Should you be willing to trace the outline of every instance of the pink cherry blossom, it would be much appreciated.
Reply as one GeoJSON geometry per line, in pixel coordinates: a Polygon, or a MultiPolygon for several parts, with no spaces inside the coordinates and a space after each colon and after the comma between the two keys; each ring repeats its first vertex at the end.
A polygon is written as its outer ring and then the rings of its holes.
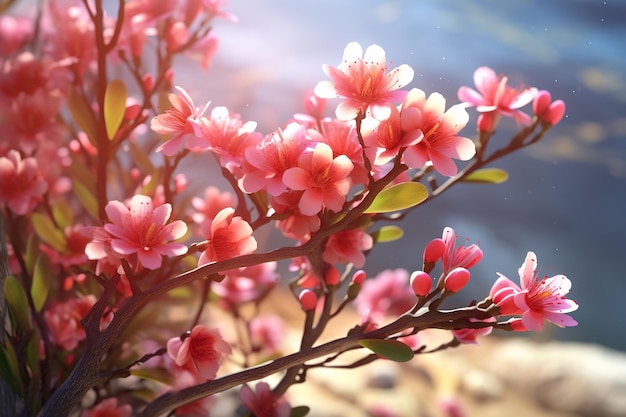
{"type": "MultiPolygon", "coordinates": [[[[491,333],[493,329],[490,325],[486,327],[477,329],[468,328],[464,329],[452,330],[452,332],[455,337],[460,343],[467,344],[477,344],[477,337],[482,336],[486,336],[491,333]]],[[[497,320],[493,317],[482,321],[489,322],[494,322],[497,320]]],[[[481,320],[470,318],[470,322],[478,322],[481,320]]]]}
{"type": "Polygon", "coordinates": [[[43,179],[39,171],[38,165],[34,157],[22,158],[19,152],[15,150],[11,150],[6,157],[0,157],[0,177],[3,179],[0,182],[0,208],[7,208],[17,215],[25,215],[32,211],[38,203],[40,203],[48,188],[47,184],[43,179]]]}
{"type": "Polygon", "coordinates": [[[405,163],[412,168],[421,168],[430,160],[435,169],[443,175],[452,176],[458,172],[453,159],[465,161],[471,159],[475,153],[475,145],[471,139],[457,135],[469,122],[469,115],[462,105],[454,105],[445,111],[446,100],[440,93],[432,93],[427,99],[424,91],[417,89],[412,89],[408,94],[402,105],[401,114],[401,122],[402,130],[406,132],[412,132],[415,137],[418,131],[423,132],[423,138],[410,146],[405,151],[403,157],[405,163]]]}
{"type": "Polygon", "coordinates": [[[130,417],[132,412],[132,407],[128,404],[123,405],[119,406],[117,398],[112,397],[103,400],[92,408],[85,410],[81,413],[80,417],[130,417]]]}
{"type": "Polygon", "coordinates": [[[0,18],[0,39],[2,39],[0,46],[0,56],[6,57],[12,54],[22,48],[28,40],[33,36],[34,26],[32,19],[18,17],[6,15],[2,15],[0,18]]]}
{"type": "Polygon", "coordinates": [[[286,326],[283,319],[276,315],[260,315],[252,318],[249,324],[250,335],[253,346],[265,352],[274,353],[278,351],[285,336],[286,326]]]}
{"type": "Polygon", "coordinates": [[[396,108],[392,106],[389,118],[379,121],[369,116],[363,120],[361,130],[368,157],[373,164],[378,165],[383,165],[391,161],[397,157],[401,149],[416,145],[423,140],[424,136],[419,127],[415,126],[410,126],[417,128],[407,131],[403,131],[401,123],[401,112],[396,108]]]}
{"type": "Polygon", "coordinates": [[[536,275],[537,269],[536,255],[532,252],[528,252],[525,260],[519,270],[521,287],[519,287],[505,276],[500,274],[500,278],[494,284],[490,292],[491,299],[500,307],[501,315],[521,315],[521,323],[525,329],[532,331],[542,330],[544,319],[560,327],[568,327],[578,325],[573,318],[566,314],[577,310],[578,306],[575,301],[565,298],[571,288],[571,281],[563,275],[540,278],[536,275]]]}
{"type": "Polygon", "coordinates": [[[365,256],[363,252],[373,248],[373,241],[372,237],[360,228],[355,228],[338,232],[330,236],[327,243],[322,256],[323,260],[331,264],[351,262],[355,267],[360,268],[365,264],[365,256]]]}
{"type": "Polygon", "coordinates": [[[176,86],[177,94],[169,94],[168,97],[172,107],[164,112],[154,117],[151,122],[151,129],[161,135],[170,136],[168,140],[157,148],[157,151],[162,151],[166,156],[171,156],[180,150],[181,146],[186,149],[192,150],[201,149],[206,149],[208,145],[201,135],[200,122],[200,118],[206,111],[209,105],[209,102],[201,109],[195,106],[189,94],[181,87],[176,86]]]}
{"type": "Polygon", "coordinates": [[[183,337],[177,337],[170,339],[167,343],[167,351],[169,356],[175,361],[176,365],[183,367],[195,373],[208,380],[214,379],[219,368],[222,365],[224,358],[232,353],[232,348],[222,337],[218,329],[210,329],[202,325],[196,325],[191,332],[183,337]]]}
{"type": "Polygon", "coordinates": [[[202,225],[203,231],[208,241],[208,247],[200,256],[198,263],[199,266],[212,262],[216,262],[232,258],[255,251],[257,247],[257,243],[255,239],[252,235],[253,230],[249,224],[239,216],[234,216],[234,208],[224,208],[211,220],[206,220],[202,225]]]}
{"type": "Polygon", "coordinates": [[[245,156],[244,152],[247,147],[254,146],[260,143],[262,139],[262,135],[255,131],[257,123],[252,121],[242,122],[240,114],[231,114],[226,107],[218,106],[211,111],[210,117],[201,117],[201,123],[200,130],[203,137],[207,141],[208,149],[218,155],[221,166],[228,168],[231,172],[236,173],[236,168],[240,167],[245,156]]]}
{"type": "Polygon", "coordinates": [[[240,398],[244,406],[256,417],[288,417],[291,413],[291,407],[287,401],[282,397],[277,398],[272,392],[269,386],[266,382],[257,382],[254,393],[247,384],[243,385],[240,392],[240,398]]]}
{"type": "Polygon", "coordinates": [[[347,194],[350,188],[350,182],[349,175],[353,167],[352,163],[346,155],[340,155],[333,158],[333,151],[326,143],[317,143],[313,151],[303,153],[299,159],[298,166],[287,169],[283,175],[283,182],[293,190],[303,190],[298,207],[301,213],[309,216],[316,215],[325,207],[337,213],[342,209],[347,194]]]}
{"type": "Polygon", "coordinates": [[[211,220],[216,216],[218,212],[227,207],[235,207],[237,203],[233,193],[226,191],[222,191],[218,188],[214,186],[208,186],[204,192],[204,198],[194,197],[191,202],[193,207],[196,211],[192,215],[193,221],[200,224],[207,219],[211,220]]]}
{"type": "Polygon", "coordinates": [[[306,128],[298,123],[289,123],[284,130],[280,129],[267,137],[261,142],[255,146],[251,146],[245,149],[245,159],[246,163],[243,167],[244,174],[239,181],[240,188],[247,193],[254,193],[264,188],[271,196],[280,195],[288,189],[283,180],[283,175],[286,170],[298,165],[298,160],[310,141],[306,128]]]}
{"type": "Polygon", "coordinates": [[[211,289],[215,294],[219,296],[219,303],[227,309],[246,303],[259,301],[268,294],[270,290],[276,286],[280,279],[280,275],[276,272],[277,262],[268,262],[226,271],[225,278],[220,282],[214,282],[211,289]]]}
{"type": "Polygon", "coordinates": [[[281,220],[276,221],[276,227],[280,228],[283,234],[291,239],[300,240],[307,240],[311,233],[318,231],[321,225],[321,221],[318,215],[305,215],[300,212],[299,205],[303,191],[293,191],[289,190],[277,196],[272,196],[270,200],[271,207],[275,210],[277,214],[281,214],[281,220]]]}
{"type": "Polygon", "coordinates": [[[371,317],[377,321],[392,316],[398,316],[410,310],[417,301],[415,294],[410,284],[409,272],[401,268],[393,270],[384,270],[373,278],[367,279],[363,284],[355,303],[358,310],[362,314],[368,312],[371,317]]]}
{"type": "Polygon", "coordinates": [[[350,120],[356,118],[358,114],[364,114],[368,108],[374,118],[383,120],[390,116],[391,106],[402,101],[407,92],[399,89],[413,81],[414,72],[412,68],[405,64],[387,72],[385,51],[379,45],[372,45],[367,48],[364,55],[361,45],[356,42],[351,42],[346,46],[343,56],[343,61],[337,68],[327,65],[322,66],[324,71],[334,82],[324,81],[318,83],[314,90],[315,94],[322,98],[343,97],[347,99],[339,104],[336,110],[336,117],[341,120],[350,120]]]}
{"type": "Polygon", "coordinates": [[[445,227],[442,235],[442,239],[445,245],[445,249],[442,258],[442,262],[444,274],[447,274],[454,269],[458,267],[469,269],[478,263],[482,258],[483,254],[481,249],[476,244],[472,244],[468,246],[462,246],[456,247],[456,241],[457,237],[454,230],[450,227],[445,227]]]}
{"type": "Polygon", "coordinates": [[[478,68],[474,73],[474,82],[478,91],[465,86],[460,87],[458,91],[458,99],[469,106],[476,106],[477,111],[481,113],[478,120],[478,126],[480,131],[492,131],[495,127],[497,115],[502,115],[514,118],[518,123],[525,124],[529,124],[531,120],[529,116],[519,109],[532,101],[537,92],[536,88],[517,89],[508,85],[508,77],[504,76],[497,76],[495,72],[489,67],[484,66],[478,68]]]}
{"type": "Polygon", "coordinates": [[[565,112],[565,103],[561,100],[552,101],[551,94],[545,90],[539,90],[533,102],[533,111],[536,117],[544,123],[552,125],[555,125],[560,122],[565,112]]]}
{"type": "Polygon", "coordinates": [[[343,121],[328,118],[321,121],[321,131],[308,130],[311,137],[315,142],[323,142],[330,146],[333,151],[334,157],[341,155],[347,156],[353,164],[353,168],[349,175],[353,184],[365,184],[368,180],[368,173],[365,167],[362,147],[359,142],[356,130],[356,125],[354,121],[343,121]]]}
{"type": "Polygon", "coordinates": [[[106,205],[105,210],[110,222],[104,225],[104,229],[111,237],[110,245],[113,250],[122,256],[136,255],[139,264],[148,269],[157,269],[161,267],[162,261],[162,256],[179,256],[186,253],[188,248],[183,244],[170,242],[183,237],[187,231],[187,226],[183,221],[179,220],[168,223],[172,210],[171,204],[167,203],[154,208],[152,198],[142,195],[135,195],[130,201],[128,206],[119,201],[111,201],[106,205]]]}

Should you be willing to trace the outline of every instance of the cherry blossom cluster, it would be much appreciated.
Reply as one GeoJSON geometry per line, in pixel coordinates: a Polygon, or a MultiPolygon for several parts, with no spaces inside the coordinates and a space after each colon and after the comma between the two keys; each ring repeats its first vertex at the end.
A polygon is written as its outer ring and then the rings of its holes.
{"type": "Polygon", "coordinates": [[[207,70],[220,42],[211,28],[215,19],[237,22],[220,0],[119,1],[117,12],[105,13],[101,1],[64,3],[50,0],[38,12],[39,18],[0,15],[0,204],[8,270],[1,300],[9,314],[0,345],[0,375],[30,415],[131,416],[164,415],[207,416],[219,400],[215,394],[237,386],[242,406],[255,416],[306,415],[307,406],[292,406],[288,387],[305,381],[309,369],[331,366],[348,351],[366,352],[347,369],[383,358],[405,362],[417,354],[474,342],[494,330],[540,331],[546,321],[560,327],[575,326],[576,303],[567,297],[572,283],[563,275],[540,278],[536,255],[529,251],[519,271],[520,285],[501,274],[484,300],[446,311],[439,306],[471,282],[471,269],[484,257],[478,244],[457,245],[456,231],[446,226],[441,237],[427,243],[412,272],[399,268],[369,274],[368,255],[377,246],[403,237],[402,226],[411,213],[459,182],[500,183],[507,172],[482,169],[497,159],[537,142],[565,116],[565,104],[545,90],[512,86],[508,77],[483,66],[474,72],[475,88],[460,87],[455,105],[441,94],[411,87],[415,71],[406,63],[390,69],[383,47],[349,42],[338,66],[322,65],[322,73],[329,77],[313,86],[288,121],[265,135],[229,107],[197,104],[176,77],[173,61],[184,55],[207,70]],[[188,182],[185,159],[191,153],[220,169],[230,189],[188,182]],[[320,337],[336,316],[353,307],[363,318],[341,338],[323,343],[320,337]],[[296,350],[287,343],[285,316],[271,310],[277,300],[304,322],[296,350]],[[519,131],[504,147],[490,140],[505,117],[513,120],[519,131]],[[449,332],[451,341],[437,348],[428,347],[421,334],[430,328],[449,332]],[[289,242],[276,249],[259,237],[265,225],[275,226],[289,242]],[[461,132],[470,122],[472,107],[477,111],[477,138],[473,141],[461,132]],[[264,377],[278,375],[280,381],[272,386],[264,377]],[[279,273],[279,262],[286,262],[287,273],[279,273]]]}

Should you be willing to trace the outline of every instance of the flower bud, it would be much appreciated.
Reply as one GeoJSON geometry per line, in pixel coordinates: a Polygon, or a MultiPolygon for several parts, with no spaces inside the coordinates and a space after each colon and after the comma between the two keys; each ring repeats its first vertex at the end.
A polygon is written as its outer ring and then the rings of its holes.
{"type": "Polygon", "coordinates": [[[359,270],[354,273],[352,280],[352,283],[360,286],[364,283],[366,279],[366,275],[365,271],[361,270],[359,270]]]}
{"type": "Polygon", "coordinates": [[[557,124],[562,118],[565,112],[565,103],[561,100],[556,100],[552,102],[551,94],[546,90],[540,90],[537,94],[533,102],[533,111],[537,118],[543,122],[552,125],[557,124]]]}
{"type": "Polygon", "coordinates": [[[430,241],[426,246],[424,250],[423,257],[423,270],[427,273],[431,272],[434,268],[436,263],[442,256],[445,250],[445,243],[441,238],[437,238],[430,241]]]}
{"type": "Polygon", "coordinates": [[[312,290],[306,289],[299,294],[299,301],[303,310],[307,312],[315,309],[317,304],[317,296],[312,290]]]}
{"type": "Polygon", "coordinates": [[[461,290],[468,282],[470,278],[470,272],[466,269],[461,267],[457,267],[448,273],[444,280],[444,285],[445,291],[455,293],[461,290]]]}
{"type": "Polygon", "coordinates": [[[411,275],[410,279],[410,283],[413,290],[415,294],[419,297],[423,297],[427,295],[430,291],[432,287],[432,280],[429,274],[423,271],[414,271],[411,275]]]}
{"type": "Polygon", "coordinates": [[[340,279],[340,275],[339,271],[336,267],[332,266],[330,267],[329,267],[325,274],[325,283],[329,286],[335,286],[339,284],[340,279]]]}

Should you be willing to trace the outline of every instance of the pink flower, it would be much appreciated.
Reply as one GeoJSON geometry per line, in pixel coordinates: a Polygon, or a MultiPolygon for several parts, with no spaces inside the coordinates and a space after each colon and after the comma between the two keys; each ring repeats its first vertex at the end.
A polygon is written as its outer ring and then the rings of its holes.
{"type": "Polygon", "coordinates": [[[299,205],[303,191],[288,191],[276,196],[272,196],[270,200],[270,205],[278,214],[282,214],[282,219],[276,222],[276,227],[280,228],[283,234],[288,237],[297,240],[306,240],[310,234],[319,230],[321,223],[320,217],[316,215],[304,215],[299,210],[299,205]]]}
{"type": "Polygon", "coordinates": [[[245,383],[240,390],[240,398],[244,406],[256,417],[289,417],[291,411],[291,407],[287,401],[282,397],[278,398],[273,394],[268,384],[264,382],[260,382],[256,384],[254,393],[245,383]]]}
{"type": "Polygon", "coordinates": [[[454,231],[451,227],[445,227],[442,235],[442,239],[445,245],[445,249],[442,258],[443,272],[447,274],[454,269],[458,267],[469,269],[478,263],[482,258],[483,254],[481,249],[476,244],[472,244],[468,246],[462,246],[456,247],[456,241],[457,237],[454,231]]]}
{"type": "Polygon", "coordinates": [[[220,282],[214,282],[211,289],[219,296],[219,303],[227,308],[232,308],[248,302],[258,301],[267,295],[270,290],[276,286],[280,279],[280,275],[276,271],[277,262],[269,262],[231,270],[225,272],[226,278],[220,282]]]}
{"type": "Polygon", "coordinates": [[[255,131],[257,123],[250,121],[244,123],[239,114],[231,114],[226,107],[219,106],[212,109],[210,117],[201,117],[201,123],[200,130],[203,137],[208,143],[208,149],[218,155],[220,161],[220,165],[235,173],[235,169],[240,167],[245,156],[244,152],[247,147],[254,146],[261,142],[262,138],[261,134],[255,131]]]}
{"type": "Polygon", "coordinates": [[[565,298],[571,288],[571,281],[563,275],[558,275],[548,278],[547,276],[541,279],[536,275],[537,265],[536,255],[532,252],[528,252],[526,258],[519,271],[520,276],[521,288],[506,277],[500,274],[500,278],[494,284],[490,292],[491,299],[500,307],[501,314],[506,315],[521,314],[521,323],[527,330],[536,331],[543,329],[544,319],[560,327],[569,327],[579,324],[566,313],[572,312],[578,309],[576,302],[565,298]]]}
{"type": "Polygon", "coordinates": [[[353,167],[352,163],[346,155],[340,155],[333,158],[332,148],[324,143],[317,143],[312,152],[305,152],[299,159],[298,166],[287,169],[283,175],[283,181],[291,190],[303,190],[298,206],[301,213],[310,216],[318,214],[324,207],[338,213],[342,209],[347,194],[350,188],[349,175],[353,167]]]}
{"type": "Polygon", "coordinates": [[[380,320],[390,316],[398,316],[410,310],[417,301],[415,294],[410,284],[410,279],[408,271],[401,268],[393,270],[384,270],[375,277],[367,280],[363,284],[358,296],[355,301],[358,311],[362,314],[369,312],[369,315],[375,320],[380,320]]]}
{"type": "Polygon", "coordinates": [[[415,128],[408,131],[403,131],[401,123],[401,112],[396,108],[392,106],[390,115],[386,120],[379,121],[369,116],[363,120],[361,129],[364,143],[368,152],[368,158],[376,165],[383,165],[393,160],[399,154],[400,150],[417,144],[423,140],[424,136],[419,126],[410,126],[415,128]]]}
{"type": "Polygon", "coordinates": [[[372,237],[360,228],[354,228],[356,229],[344,230],[336,233],[330,236],[327,243],[322,256],[323,260],[331,264],[350,262],[356,267],[359,268],[365,264],[365,256],[363,252],[373,248],[373,241],[372,237]]]}
{"type": "Polygon", "coordinates": [[[205,189],[204,196],[204,200],[198,197],[194,197],[191,202],[193,207],[196,211],[192,216],[193,221],[200,224],[207,219],[212,219],[216,216],[218,212],[225,208],[236,206],[237,202],[233,193],[226,191],[222,192],[218,187],[210,186],[205,189]]]}
{"type": "Polygon", "coordinates": [[[272,353],[277,352],[285,335],[285,323],[279,316],[273,315],[263,315],[253,317],[249,324],[251,343],[252,341],[253,346],[265,352],[272,353]]]}
{"type": "Polygon", "coordinates": [[[183,367],[195,373],[208,380],[214,379],[219,368],[222,365],[224,358],[232,353],[232,348],[222,337],[218,329],[209,329],[202,325],[196,325],[189,334],[183,337],[177,337],[170,339],[167,343],[167,351],[169,356],[175,361],[176,365],[183,367]]]}
{"type": "Polygon", "coordinates": [[[179,239],[187,233],[187,226],[183,221],[177,220],[167,224],[171,214],[172,208],[168,202],[153,209],[153,202],[151,198],[143,195],[136,195],[131,199],[128,207],[120,201],[111,201],[106,205],[105,210],[111,223],[104,224],[104,229],[111,237],[110,246],[118,254],[126,256],[136,254],[139,264],[148,269],[157,269],[161,267],[162,261],[162,256],[177,256],[185,254],[187,250],[185,245],[178,243],[171,243],[171,241],[179,239]]]}
{"type": "Polygon", "coordinates": [[[209,102],[201,109],[195,106],[192,99],[183,88],[176,86],[178,95],[172,94],[168,95],[172,108],[154,117],[151,122],[151,129],[161,135],[172,136],[168,140],[157,148],[157,151],[162,151],[166,156],[171,156],[178,152],[182,146],[186,149],[192,150],[199,149],[207,149],[207,142],[201,138],[200,122],[200,118],[208,108],[209,102]]]}
{"type": "Polygon", "coordinates": [[[88,410],[84,410],[79,417],[130,417],[132,412],[132,408],[129,404],[118,406],[118,402],[117,398],[112,397],[103,400],[92,408],[88,410]]]}
{"type": "Polygon", "coordinates": [[[401,122],[402,130],[406,132],[414,132],[412,136],[416,137],[418,131],[423,133],[423,138],[411,144],[405,151],[403,157],[406,164],[412,168],[421,168],[430,160],[435,169],[443,175],[452,176],[457,173],[457,167],[452,160],[456,159],[464,161],[471,159],[475,153],[475,145],[471,139],[457,135],[469,122],[469,115],[462,105],[455,105],[445,110],[446,100],[440,93],[433,93],[426,99],[425,93],[418,89],[412,89],[408,94],[402,105],[401,114],[401,122]]]}
{"type": "Polygon", "coordinates": [[[2,15],[0,18],[0,38],[2,42],[0,46],[0,55],[5,57],[21,49],[33,34],[34,25],[31,19],[17,17],[6,15],[2,15]]]}
{"type": "Polygon", "coordinates": [[[6,157],[0,157],[0,176],[2,180],[0,183],[0,207],[9,208],[15,215],[25,215],[32,211],[41,200],[48,188],[47,184],[43,179],[39,171],[38,165],[34,157],[29,157],[22,159],[20,153],[15,150],[11,150],[6,157]]]}
{"type": "Polygon", "coordinates": [[[198,263],[199,266],[212,262],[216,262],[228,259],[255,251],[257,247],[257,243],[252,235],[253,231],[250,225],[239,216],[234,216],[234,208],[225,208],[218,213],[213,220],[207,220],[203,223],[202,228],[208,241],[208,247],[200,256],[198,263]]]}
{"type": "Polygon", "coordinates": [[[327,65],[322,66],[324,71],[334,82],[324,81],[318,83],[314,90],[315,94],[321,98],[345,97],[347,99],[339,104],[336,110],[336,117],[341,120],[350,120],[356,118],[358,114],[364,114],[368,108],[374,118],[383,120],[389,117],[392,105],[403,100],[407,91],[398,90],[413,80],[414,72],[412,68],[405,64],[387,72],[385,52],[379,45],[370,45],[363,54],[362,47],[356,42],[351,42],[346,46],[343,56],[343,61],[337,68],[327,65]]]}
{"type": "Polygon", "coordinates": [[[474,74],[474,82],[478,90],[477,91],[465,86],[460,87],[458,91],[458,96],[459,100],[470,106],[477,106],[477,111],[481,113],[478,120],[478,128],[482,131],[491,131],[495,128],[496,118],[499,114],[509,117],[513,117],[518,123],[529,124],[531,120],[530,117],[519,109],[532,101],[537,92],[537,88],[529,88],[522,90],[517,89],[507,85],[508,77],[502,76],[498,77],[492,69],[484,66],[478,68],[474,74]]]}
{"type": "MultiPolygon", "coordinates": [[[[486,336],[490,334],[493,329],[491,326],[487,326],[487,327],[476,329],[469,328],[456,330],[452,330],[452,332],[455,337],[460,343],[467,344],[477,344],[477,337],[482,336],[486,336]]],[[[494,322],[497,320],[494,317],[484,320],[486,322],[494,322]]],[[[470,322],[480,322],[480,320],[470,318],[470,322]]]]}
{"type": "Polygon", "coordinates": [[[552,102],[551,94],[545,90],[539,90],[533,102],[533,111],[536,117],[545,124],[555,125],[560,122],[565,112],[565,103],[561,100],[556,100],[552,102]]]}
{"type": "Polygon", "coordinates": [[[244,175],[239,181],[240,188],[247,193],[254,193],[264,188],[271,196],[277,196],[286,191],[287,187],[283,181],[283,174],[287,169],[297,166],[299,158],[309,143],[310,139],[304,126],[297,123],[289,123],[284,130],[280,129],[255,146],[251,146],[245,149],[245,159],[246,163],[243,167],[244,175]]]}

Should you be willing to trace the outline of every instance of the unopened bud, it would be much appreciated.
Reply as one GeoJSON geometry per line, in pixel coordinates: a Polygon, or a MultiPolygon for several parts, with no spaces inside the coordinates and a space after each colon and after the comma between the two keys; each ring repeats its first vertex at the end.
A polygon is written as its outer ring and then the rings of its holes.
{"type": "Polygon", "coordinates": [[[339,284],[340,278],[340,273],[339,271],[336,267],[332,266],[327,269],[327,270],[324,277],[325,281],[325,283],[329,286],[335,286],[339,284]]]}
{"type": "Polygon", "coordinates": [[[438,260],[442,257],[445,250],[445,243],[441,238],[437,238],[430,241],[426,246],[424,250],[423,257],[423,270],[427,273],[431,272],[434,268],[438,260]]]}
{"type": "Polygon", "coordinates": [[[410,283],[413,290],[415,294],[419,297],[423,297],[427,295],[430,291],[432,287],[432,280],[429,274],[423,271],[414,271],[411,275],[410,279],[410,283]]]}
{"type": "Polygon", "coordinates": [[[455,293],[461,290],[469,281],[470,277],[470,273],[467,269],[460,267],[454,269],[448,273],[444,280],[444,287],[447,292],[455,293]]]}
{"type": "Polygon", "coordinates": [[[299,297],[299,301],[303,310],[307,312],[315,309],[317,304],[317,296],[312,290],[306,289],[300,293],[299,297]]]}

